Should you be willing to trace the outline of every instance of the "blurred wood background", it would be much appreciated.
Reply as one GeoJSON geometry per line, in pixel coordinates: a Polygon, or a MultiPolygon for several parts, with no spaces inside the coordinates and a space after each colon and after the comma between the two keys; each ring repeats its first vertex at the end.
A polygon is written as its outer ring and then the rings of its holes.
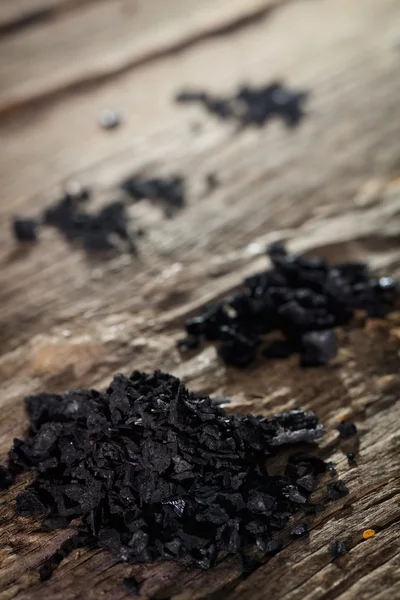
{"type": "MultiPolygon", "coordinates": [[[[38,533],[36,521],[13,517],[15,495],[27,484],[26,476],[0,498],[0,599],[28,600],[123,599],[133,595],[120,585],[123,578],[133,573],[141,584],[140,598],[259,600],[379,600],[400,598],[400,378],[399,373],[400,313],[395,311],[384,321],[357,322],[339,331],[340,353],[333,365],[316,370],[299,370],[296,358],[281,362],[261,360],[245,373],[222,366],[211,346],[186,359],[174,348],[185,318],[210,300],[228,292],[245,276],[265,267],[265,243],[283,237],[294,251],[322,254],[332,260],[363,259],[379,272],[400,276],[400,3],[395,0],[0,0],[0,408],[0,459],[5,458],[14,437],[25,434],[24,396],[36,392],[105,385],[116,371],[162,368],[181,376],[191,389],[233,396],[233,410],[267,414],[295,406],[315,409],[328,431],[320,446],[322,455],[336,461],[339,474],[349,485],[350,495],[310,521],[310,537],[294,541],[286,535],[286,548],[245,579],[236,560],[224,560],[207,573],[174,564],[122,565],[104,551],[75,551],[47,583],[39,584],[37,568],[72,532],[38,533]],[[188,182],[188,208],[167,221],[158,208],[145,203],[131,208],[135,224],[146,229],[137,257],[122,255],[106,261],[87,257],[80,248],[71,248],[54,231],[44,231],[40,243],[30,250],[18,249],[9,231],[12,215],[35,215],[52,200],[66,182],[75,179],[94,188],[95,206],[118,197],[117,187],[122,177],[140,171],[153,175],[181,173],[188,182]],[[311,93],[304,122],[292,132],[275,120],[263,129],[238,132],[208,116],[197,106],[181,107],[172,100],[184,86],[201,86],[215,93],[232,93],[240,83],[265,84],[276,78],[311,93]],[[336,423],[345,415],[355,420],[361,433],[356,466],[349,467],[344,448],[337,445],[336,423]],[[115,131],[100,130],[97,121],[100,110],[109,107],[122,111],[125,123],[115,131]],[[327,550],[332,539],[346,539],[351,552],[335,562],[327,550]],[[205,176],[216,171],[222,185],[206,194],[205,176]],[[378,535],[365,542],[361,535],[365,528],[374,528],[378,535]]],[[[323,483],[315,499],[325,497],[323,483]]]]}

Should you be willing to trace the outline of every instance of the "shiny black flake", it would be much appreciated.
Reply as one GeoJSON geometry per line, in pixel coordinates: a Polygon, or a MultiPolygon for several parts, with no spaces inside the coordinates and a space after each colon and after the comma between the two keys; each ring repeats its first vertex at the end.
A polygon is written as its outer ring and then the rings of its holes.
{"type": "Polygon", "coordinates": [[[328,498],[331,500],[337,500],[349,494],[349,491],[345,483],[342,480],[339,480],[328,483],[327,487],[328,493],[328,498]]]}
{"type": "Polygon", "coordinates": [[[337,558],[348,552],[347,546],[345,541],[340,540],[336,540],[332,542],[331,542],[329,546],[329,550],[333,557],[337,558]]]}
{"type": "Polygon", "coordinates": [[[347,439],[352,437],[356,435],[357,433],[357,428],[355,424],[349,421],[345,420],[342,420],[337,427],[337,429],[339,433],[339,437],[342,439],[347,439]]]}

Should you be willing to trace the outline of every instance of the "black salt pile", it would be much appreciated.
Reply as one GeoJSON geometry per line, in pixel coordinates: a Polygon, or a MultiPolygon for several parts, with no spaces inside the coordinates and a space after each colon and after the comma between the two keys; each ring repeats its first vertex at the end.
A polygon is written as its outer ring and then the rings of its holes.
{"type": "Polygon", "coordinates": [[[254,544],[263,552],[276,552],[282,544],[272,535],[284,527],[291,515],[301,510],[310,514],[318,511],[318,507],[308,502],[308,496],[315,487],[316,477],[327,469],[322,459],[298,453],[290,457],[283,475],[270,475],[266,464],[282,445],[311,442],[321,437],[323,430],[314,413],[298,409],[269,418],[228,414],[208,398],[190,393],[178,379],[158,371],[151,375],[135,371],[130,378],[118,374],[104,393],[93,390],[79,390],[60,395],[43,394],[25,399],[30,425],[29,437],[24,441],[16,439],[9,454],[12,468],[35,471],[35,481],[17,497],[16,510],[20,516],[34,515],[41,519],[43,531],[65,527],[72,519],[80,519],[78,533],[64,544],[41,569],[41,578],[46,579],[66,555],[78,546],[102,547],[124,561],[145,562],[161,559],[186,560],[203,568],[211,567],[218,554],[241,554],[246,546],[254,544]]]}
{"type": "Polygon", "coordinates": [[[147,199],[160,204],[163,208],[166,217],[171,217],[178,211],[184,208],[186,201],[186,195],[184,179],[180,176],[174,176],[162,178],[153,178],[147,179],[138,175],[125,179],[121,184],[121,188],[128,194],[128,196],[136,202],[147,199]]]}
{"type": "Polygon", "coordinates": [[[204,91],[192,90],[183,91],[176,96],[176,101],[183,104],[192,103],[200,103],[205,109],[209,113],[224,121],[232,120],[243,126],[251,125],[261,127],[274,117],[280,118],[288,128],[292,128],[298,125],[304,116],[304,104],[309,94],[303,91],[294,91],[287,89],[281,82],[274,82],[268,85],[259,87],[243,86],[231,97],[221,97],[213,96],[204,91]]]}
{"type": "Polygon", "coordinates": [[[135,243],[128,226],[129,221],[124,202],[119,201],[111,202],[104,207],[97,213],[89,213],[85,208],[91,196],[90,191],[84,187],[76,190],[67,192],[44,211],[39,219],[15,219],[13,225],[14,235],[19,242],[37,241],[39,226],[50,226],[56,228],[63,237],[69,242],[79,242],[87,252],[105,252],[123,247],[131,251],[135,251],[135,243]]]}
{"type": "Polygon", "coordinates": [[[350,262],[330,265],[322,258],[308,258],[288,253],[282,243],[274,243],[267,249],[273,268],[245,279],[243,290],[212,305],[208,305],[202,314],[189,319],[185,324],[188,337],[177,343],[183,349],[195,349],[202,340],[217,342],[220,355],[226,363],[244,368],[254,361],[261,349],[264,356],[272,358],[285,358],[295,353],[300,353],[302,366],[324,365],[337,355],[336,337],[333,328],[348,323],[358,308],[372,317],[382,317],[393,304],[396,291],[396,283],[391,277],[371,278],[367,264],[350,262]],[[281,337],[268,342],[263,336],[277,332],[281,337]]]}

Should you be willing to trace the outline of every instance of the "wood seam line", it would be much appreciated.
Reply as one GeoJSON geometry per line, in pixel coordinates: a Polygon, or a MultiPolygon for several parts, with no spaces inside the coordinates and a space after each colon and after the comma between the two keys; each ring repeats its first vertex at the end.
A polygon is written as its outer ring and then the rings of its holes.
{"type": "Polygon", "coordinates": [[[71,12],[85,5],[97,2],[100,0],[66,0],[57,6],[33,8],[21,14],[14,16],[0,24],[0,36],[7,36],[16,34],[25,29],[41,24],[46,21],[54,20],[59,16],[66,13],[71,12]]]}
{"type": "Polygon", "coordinates": [[[65,95],[88,90],[115,79],[128,72],[174,55],[179,54],[213,38],[232,34],[246,27],[254,25],[260,19],[267,18],[277,9],[294,0],[274,0],[242,15],[227,18],[225,22],[208,25],[198,32],[187,34],[183,32],[181,37],[172,42],[167,42],[150,50],[145,51],[137,56],[126,60],[116,67],[100,68],[96,71],[65,83],[60,87],[50,87],[39,91],[29,98],[17,98],[0,107],[0,118],[15,112],[60,100],[65,95]]]}
{"type": "MultiPolygon", "coordinates": [[[[396,560],[394,559],[400,558],[400,549],[399,552],[398,552],[387,561],[378,566],[377,568],[372,571],[367,573],[362,577],[355,582],[345,590],[338,596],[336,600],[340,600],[343,596],[347,595],[348,593],[353,587],[361,582],[370,576],[372,573],[376,574],[376,572],[381,570],[384,567],[390,562],[396,560]]],[[[390,589],[394,588],[394,586],[395,582],[394,582],[387,591],[390,589]]],[[[392,598],[394,597],[393,595],[392,598]]]]}
{"type": "MultiPolygon", "coordinates": [[[[249,578],[261,568],[266,565],[270,561],[267,561],[261,565],[247,578],[245,578],[241,575],[238,579],[231,582],[226,586],[229,588],[226,593],[230,594],[235,593],[236,588],[244,581],[249,578]]],[[[333,557],[325,564],[312,575],[313,578],[317,575],[327,567],[333,563],[335,559],[333,557]]],[[[379,532],[383,532],[399,521],[396,517],[395,519],[379,530],[379,532]]],[[[293,591],[293,588],[286,592],[284,596],[280,596],[278,600],[288,600],[293,592],[293,591]]],[[[362,539],[350,549],[350,552],[359,546],[361,544],[366,542],[362,539]]],[[[314,552],[306,557],[307,559],[313,556],[317,552],[321,550],[324,546],[320,547],[314,552]]],[[[377,569],[393,558],[396,554],[386,560],[375,568],[377,569]]],[[[219,596],[220,600],[225,600],[225,596],[219,596]]],[[[309,581],[307,578],[300,586],[309,581]]],[[[344,590],[340,593],[346,592],[348,590],[344,590]]],[[[369,571],[368,574],[372,573],[375,569],[373,571],[369,571]]],[[[297,585],[295,589],[297,589],[299,586],[297,585]]],[[[324,545],[327,547],[328,543],[324,545]]],[[[286,548],[291,544],[287,544],[289,545],[284,548],[286,548]]],[[[221,593],[222,589],[218,592],[221,593]]],[[[292,543],[297,540],[294,540],[292,543]]]]}

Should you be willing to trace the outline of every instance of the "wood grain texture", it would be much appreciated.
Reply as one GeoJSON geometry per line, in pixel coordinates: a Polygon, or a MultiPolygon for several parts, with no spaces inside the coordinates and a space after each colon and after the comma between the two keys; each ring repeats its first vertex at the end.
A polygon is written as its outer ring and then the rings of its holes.
{"type": "MultiPolygon", "coordinates": [[[[341,352],[333,365],[323,369],[300,370],[296,360],[259,362],[245,372],[224,367],[210,346],[189,357],[181,357],[175,347],[185,317],[205,303],[234,289],[243,277],[265,267],[264,244],[282,236],[294,251],[321,253],[331,260],[364,259],[377,271],[400,276],[400,104],[399,52],[392,34],[400,24],[400,8],[396,0],[332,0],[287,2],[260,21],[205,41],[198,34],[205,21],[198,19],[201,3],[163,0],[164,26],[149,13],[143,23],[142,42],[162,49],[169,22],[176,39],[193,36],[193,42],[174,55],[158,53],[146,64],[115,75],[123,62],[112,63],[111,40],[120,33],[120,51],[133,58],[127,30],[106,2],[96,9],[88,5],[9,36],[2,43],[16,49],[1,94],[11,106],[19,85],[37,86],[23,93],[19,111],[0,117],[2,156],[0,167],[0,458],[5,457],[14,437],[25,434],[24,395],[83,386],[104,387],[115,372],[161,367],[182,377],[192,390],[233,396],[232,410],[268,414],[296,406],[315,409],[328,431],[319,448],[321,456],[337,461],[338,475],[348,483],[350,495],[309,521],[311,532],[307,539],[293,541],[285,531],[285,549],[245,579],[236,560],[222,560],[207,573],[172,564],[138,566],[119,564],[104,551],[75,552],[44,585],[38,582],[37,568],[72,532],[38,533],[36,521],[14,517],[14,499],[27,481],[26,475],[0,500],[0,599],[113,600],[132,597],[120,584],[132,572],[141,583],[141,598],[259,600],[370,600],[397,599],[400,582],[400,476],[399,393],[400,314],[395,312],[387,320],[364,323],[361,319],[338,331],[341,352]],[[13,247],[8,223],[13,213],[35,214],[50,201],[61,184],[74,177],[95,187],[95,206],[116,196],[120,178],[139,169],[151,174],[182,172],[188,180],[188,207],[174,219],[167,222],[158,209],[145,204],[130,208],[137,224],[148,229],[137,257],[119,256],[107,261],[85,257],[80,249],[68,247],[54,231],[45,232],[40,243],[29,251],[13,247]],[[229,93],[241,82],[265,83],[276,77],[311,92],[307,118],[298,130],[288,132],[279,121],[260,131],[238,132],[204,115],[198,107],[177,107],[171,99],[185,85],[199,85],[216,92],[229,93]],[[92,10],[97,24],[87,34],[85,55],[93,63],[110,65],[111,76],[78,92],[53,73],[58,60],[64,60],[62,43],[47,60],[44,45],[58,39],[66,25],[86,26],[92,10]],[[356,465],[350,467],[344,455],[351,448],[337,443],[336,423],[345,415],[355,419],[361,434],[356,465]],[[114,105],[126,114],[123,126],[110,134],[99,129],[96,121],[99,110],[114,105]],[[347,539],[351,552],[335,562],[327,551],[331,539],[347,539]],[[205,174],[216,170],[222,185],[210,195],[205,194],[205,174]],[[37,70],[37,76],[19,73],[22,47],[37,70]],[[52,88],[46,102],[31,103],[35,93],[52,88]],[[378,533],[372,540],[362,540],[362,531],[371,527],[378,533]],[[109,31],[99,37],[96,27],[108,19],[109,31]]],[[[215,1],[210,9],[212,31],[221,30],[257,4],[215,1]]],[[[87,67],[76,59],[67,80],[78,80],[87,67]]],[[[327,478],[314,496],[324,500],[327,478]]],[[[69,28],[64,43],[75,43],[69,28]]]]}
{"type": "Polygon", "coordinates": [[[52,20],[64,13],[75,9],[81,7],[85,4],[93,2],[99,3],[106,0],[9,0],[0,0],[0,36],[11,35],[17,33],[23,29],[33,26],[44,21],[52,20]]]}
{"type": "Polygon", "coordinates": [[[118,0],[114,1],[84,4],[79,11],[71,11],[55,21],[46,22],[28,30],[21,36],[8,36],[0,42],[0,76],[2,83],[0,94],[0,113],[7,113],[28,104],[32,104],[61,95],[69,90],[79,90],[106,80],[131,69],[145,64],[164,54],[175,53],[199,40],[222,34],[267,12],[270,8],[279,4],[282,0],[249,0],[245,3],[239,0],[118,0]]]}

